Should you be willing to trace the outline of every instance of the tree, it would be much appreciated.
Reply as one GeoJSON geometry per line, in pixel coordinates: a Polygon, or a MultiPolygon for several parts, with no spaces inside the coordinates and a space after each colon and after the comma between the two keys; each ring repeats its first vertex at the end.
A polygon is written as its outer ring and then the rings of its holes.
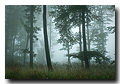
{"type": "MultiPolygon", "coordinates": [[[[82,44],[81,40],[82,36],[81,35],[80,26],[82,23],[83,31],[85,31],[85,24],[87,24],[87,34],[88,46],[88,50],[90,50],[90,46],[93,41],[95,41],[95,45],[98,45],[96,47],[100,50],[105,49],[105,43],[107,34],[103,28],[104,27],[103,22],[103,20],[107,20],[110,21],[110,19],[105,17],[106,15],[103,15],[104,17],[101,17],[103,12],[102,11],[100,6],[92,6],[74,5],[76,6],[72,5],[59,5],[61,6],[56,6],[52,7],[55,9],[51,12],[51,14],[54,18],[55,25],[56,27],[54,28],[58,29],[60,35],[63,35],[65,38],[65,33],[69,30],[77,26],[78,28],[79,26],[79,34],[76,35],[76,39],[75,40],[79,43],[80,47],[80,52],[81,50],[81,42],[82,44]],[[92,25],[93,22],[94,25],[94,29],[91,25],[92,25]],[[88,32],[92,31],[90,32],[92,32],[92,34],[88,32]],[[79,37],[79,42],[78,39],[78,35],[79,37]],[[83,9],[84,7],[84,11],[83,13],[83,9]],[[83,18],[83,14],[84,12],[84,16],[83,18]],[[93,28],[93,32],[92,29],[92,27],[93,28]],[[96,35],[93,34],[97,33],[96,34],[96,35]],[[95,29],[98,28],[100,29],[95,29]],[[99,25],[96,25],[97,24],[99,25]],[[89,26],[89,29],[88,27],[89,26]],[[91,26],[91,29],[90,28],[91,26]],[[97,41],[97,44],[96,43],[97,41]]],[[[86,37],[84,32],[83,40],[85,41],[83,41],[84,51],[88,51],[86,49],[86,37]]],[[[89,62],[87,62],[87,58],[85,55],[86,63],[85,61],[86,67],[86,68],[89,67],[89,62]]],[[[106,6],[103,6],[103,10],[105,7],[106,6]]]]}
{"type": "Polygon", "coordinates": [[[31,13],[30,11],[31,18],[30,25],[31,23],[30,36],[30,67],[33,68],[33,7],[35,6],[31,5],[31,13]]]}
{"type": "Polygon", "coordinates": [[[43,25],[44,37],[45,47],[46,57],[48,69],[49,71],[53,71],[53,70],[50,57],[49,47],[48,42],[47,31],[46,18],[46,5],[43,5],[43,25]]]}
{"type": "MultiPolygon", "coordinates": [[[[52,11],[52,16],[56,18],[54,19],[55,23],[56,29],[58,29],[60,34],[61,34],[65,37],[68,36],[64,34],[70,34],[65,32],[70,32],[71,34],[71,31],[68,31],[74,27],[77,27],[75,26],[79,27],[79,35],[76,36],[80,36],[75,39],[74,40],[78,42],[80,46],[80,52],[82,50],[81,43],[82,45],[81,38],[81,26],[83,19],[81,18],[82,16],[82,10],[83,6],[81,5],[63,5],[59,6],[55,6],[54,11],[52,11]]],[[[84,14],[88,12],[89,14],[90,12],[90,11],[86,5],[85,7],[84,10],[85,8],[84,14]]],[[[85,26],[85,22],[84,20],[84,24],[85,26]]],[[[91,17],[92,16],[88,17],[91,18],[91,17]]],[[[86,19],[86,17],[83,18],[86,19]]],[[[73,38],[72,35],[71,38],[73,38]]],[[[85,43],[84,43],[85,45],[87,44],[85,43]]],[[[69,37],[68,39],[70,40],[69,37]]],[[[83,65],[83,62],[82,63],[83,65]]]]}
{"type": "Polygon", "coordinates": [[[113,18],[113,11],[109,10],[111,7],[111,5],[102,5],[104,6],[99,5],[95,6],[97,5],[94,6],[90,8],[94,8],[96,10],[91,11],[93,15],[92,17],[94,17],[93,22],[90,23],[91,26],[89,27],[91,27],[90,32],[91,32],[90,35],[90,39],[93,45],[95,45],[94,49],[92,50],[96,50],[96,49],[100,51],[102,50],[106,51],[106,47],[105,46],[107,41],[106,37],[108,36],[108,31],[106,25],[107,24],[112,21],[111,18],[112,16],[113,18]]]}
{"type": "Polygon", "coordinates": [[[21,12],[19,16],[19,11],[17,10],[21,10],[21,6],[11,5],[6,5],[5,8],[5,49],[6,55],[5,53],[6,59],[7,61],[7,58],[9,63],[10,61],[13,65],[13,63],[15,60],[14,61],[15,53],[19,50],[15,49],[18,48],[15,46],[19,44],[16,42],[14,41],[16,41],[18,36],[20,32],[19,33],[20,25],[21,25],[19,19],[21,16],[21,12]],[[10,60],[11,58],[11,62],[10,60]]]}
{"type": "MultiPolygon", "coordinates": [[[[5,45],[6,49],[5,47],[6,56],[5,54],[6,63],[9,63],[14,64],[16,62],[22,63],[24,58],[24,65],[25,63],[26,53],[30,54],[29,47],[28,42],[29,44],[30,32],[30,5],[24,5],[26,6],[18,5],[6,5],[5,8],[5,45]],[[21,59],[18,59],[19,58],[21,59]]],[[[39,30],[41,29],[35,26],[37,24],[33,25],[33,41],[37,40],[38,39],[36,35],[38,31],[39,30]]],[[[36,5],[34,7],[34,15],[36,15],[35,11],[36,13],[37,11],[37,13],[41,11],[40,8],[40,6],[36,5]]],[[[34,17],[33,19],[33,23],[35,23],[37,21],[35,16],[32,17],[34,17]]]]}
{"type": "MultiPolygon", "coordinates": [[[[72,31],[71,33],[69,29],[66,33],[61,33],[60,36],[61,36],[59,40],[58,38],[58,43],[62,43],[63,46],[64,47],[59,50],[67,50],[67,54],[69,55],[70,51],[71,48],[72,50],[72,47],[75,43],[76,42],[72,33],[72,31]]],[[[68,55],[68,65],[70,65],[71,67],[70,57],[68,55]]]]}
{"type": "MultiPolygon", "coordinates": [[[[89,60],[93,57],[96,63],[102,65],[103,66],[107,66],[103,64],[106,62],[106,63],[110,63],[110,58],[106,57],[103,52],[95,51],[86,51],[86,55],[89,60]]],[[[76,53],[72,53],[68,55],[66,55],[74,58],[79,58],[77,59],[85,61],[84,56],[84,52],[82,51],[83,52],[76,53]]]]}
{"type": "Polygon", "coordinates": [[[56,36],[57,38],[57,33],[55,29],[54,28],[54,23],[52,21],[53,19],[51,15],[50,17],[50,13],[52,10],[53,5],[52,7],[52,5],[48,5],[45,7],[49,10],[46,11],[47,15],[46,13],[47,21],[47,27],[48,39],[50,51],[50,53],[51,59],[54,55],[54,53],[53,55],[54,51],[52,51],[53,46],[55,46],[57,44],[56,39],[57,41],[56,36]]]}
{"type": "MultiPolygon", "coordinates": [[[[33,42],[33,43],[29,44],[31,45],[32,44],[32,47],[34,42],[36,40],[38,40],[37,34],[38,34],[39,29],[40,30],[39,26],[38,28],[35,23],[37,22],[36,15],[36,14],[40,14],[41,10],[41,6],[35,5],[34,4],[31,10],[31,5],[26,5],[23,11],[24,13],[24,18],[20,19],[25,31],[26,31],[27,35],[26,40],[26,44],[24,49],[22,49],[22,50],[24,54],[24,64],[25,66],[26,58],[26,53],[29,53],[30,55],[30,51],[28,45],[29,40],[31,36],[31,32],[32,34],[31,30],[31,26],[33,26],[33,30],[32,28],[33,34],[32,35],[31,42],[33,42]],[[32,11],[33,13],[31,16],[32,11]]],[[[32,54],[33,52],[33,57],[31,57],[30,58],[31,61],[34,59],[32,58],[36,56],[36,55],[33,51],[35,49],[32,49],[32,54]]],[[[31,63],[31,68],[33,64],[34,63],[31,63]]]]}
{"type": "Polygon", "coordinates": [[[85,29],[85,13],[84,9],[85,11],[85,6],[83,4],[82,13],[82,24],[83,36],[83,42],[84,46],[83,44],[84,48],[84,56],[86,69],[89,69],[89,64],[88,59],[86,53],[87,53],[86,50],[87,52],[86,46],[86,42],[85,29]]]}
{"type": "MultiPolygon", "coordinates": [[[[115,15],[115,5],[113,5],[108,8],[110,12],[110,13],[108,17],[110,17],[111,15],[111,17],[115,15]],[[113,11],[110,11],[111,10],[113,11]],[[113,14],[112,15],[112,13],[113,13],[113,14]]],[[[107,27],[110,32],[111,30],[111,34],[115,33],[115,26],[109,26],[111,27],[107,27]]]]}

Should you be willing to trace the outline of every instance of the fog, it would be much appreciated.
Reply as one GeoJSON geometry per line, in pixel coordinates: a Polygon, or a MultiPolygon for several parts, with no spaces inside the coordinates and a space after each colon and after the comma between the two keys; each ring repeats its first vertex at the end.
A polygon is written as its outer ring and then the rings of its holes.
{"type": "Polygon", "coordinates": [[[5,5],[5,79],[115,79],[115,5],[5,5]]]}
{"type": "MultiPolygon", "coordinates": [[[[68,52],[66,51],[62,51],[58,50],[63,47],[62,46],[61,44],[57,44],[57,45],[53,47],[53,51],[55,51],[54,54],[55,55],[52,59],[53,62],[57,62],[62,63],[67,62],[67,57],[64,55],[68,52]]],[[[106,50],[108,51],[107,56],[108,54],[111,58],[111,60],[115,60],[115,33],[113,34],[109,34],[107,38],[108,40],[106,44],[106,50]]],[[[79,45],[74,45],[74,47],[70,50],[71,54],[73,52],[77,52],[77,48],[75,48],[79,45]]],[[[107,26],[114,26],[115,24],[115,16],[112,20],[114,21],[110,24],[107,26]]],[[[76,62],[80,61],[76,58],[71,59],[71,63],[72,62],[78,61],[76,62]]],[[[78,30],[77,29],[73,29],[74,32],[78,32],[78,30]]]]}
{"type": "MultiPolygon", "coordinates": [[[[13,24],[13,26],[14,28],[14,24],[16,26],[18,27],[16,29],[12,28],[14,29],[16,33],[14,35],[16,36],[14,37],[15,42],[13,46],[13,51],[11,51],[8,49],[8,51],[6,51],[6,54],[12,52],[12,55],[19,54],[17,55],[22,56],[24,55],[17,52],[22,52],[19,50],[21,49],[25,49],[20,45],[23,45],[22,42],[20,43],[19,39],[21,39],[23,35],[23,37],[26,37],[22,39],[26,41],[27,36],[25,34],[28,32],[27,27],[26,25],[28,24],[27,19],[28,18],[24,16],[25,13],[28,14],[30,13],[26,11],[27,10],[25,6],[15,6],[18,8],[14,8],[14,6],[7,6],[6,4],[6,32],[6,36],[5,36],[7,41],[5,42],[7,43],[8,39],[7,38],[12,38],[12,37],[7,36],[8,33],[7,32],[10,31],[7,27],[8,26],[13,24]],[[13,13],[8,11],[12,10],[14,14],[15,14],[14,11],[16,11],[16,13],[17,15],[15,15],[17,17],[13,19],[18,22],[16,24],[12,23],[9,22],[11,16],[10,13],[12,14],[13,13]],[[18,44],[23,48],[20,48],[20,49],[15,51],[15,49],[18,44]],[[23,31],[24,33],[24,35],[22,34],[19,33],[19,31],[23,31]],[[21,9],[19,10],[24,11],[23,13],[21,12],[16,9],[21,9]],[[19,16],[17,16],[18,15],[19,15],[19,12],[20,12],[21,15],[19,16]],[[14,9],[11,9],[12,7],[14,9]],[[17,34],[18,31],[18,36],[17,34]],[[25,12],[24,10],[25,9],[25,12]]],[[[68,57],[66,57],[67,51],[65,50],[60,50],[63,46],[62,47],[62,42],[61,44],[56,41],[59,39],[60,39],[60,34],[62,33],[59,33],[59,22],[55,21],[57,20],[56,17],[55,13],[52,16],[52,12],[55,12],[56,8],[51,8],[56,6],[47,6],[47,13],[46,17],[47,21],[47,31],[49,44],[48,44],[50,48],[50,54],[52,51],[51,57],[51,61],[54,62],[64,63],[68,61],[68,57]],[[50,15],[51,13],[51,17],[50,15]],[[56,26],[57,24],[58,26],[56,26]]],[[[42,12],[43,14],[42,6],[37,6],[35,7],[39,9],[37,10],[36,8],[36,12],[34,14],[35,18],[36,16],[36,21],[33,26],[37,28],[37,27],[41,29],[36,29],[35,35],[34,39],[38,39],[39,40],[35,40],[33,44],[33,52],[35,52],[36,56],[33,61],[37,61],[37,59],[42,60],[46,60],[46,55],[40,56],[40,53],[38,54],[39,50],[42,53],[46,54],[45,53],[45,52],[46,51],[42,52],[41,49],[45,50],[44,46],[43,23],[42,12]],[[41,59],[36,57],[43,57],[41,59]]],[[[114,11],[112,12],[110,11],[114,8],[111,8],[111,10],[109,10],[109,6],[106,5],[105,7],[104,5],[102,10],[106,12],[106,13],[107,14],[103,13],[103,17],[107,19],[106,20],[102,22],[104,22],[103,27],[105,27],[104,30],[104,32],[108,31],[108,35],[106,37],[107,40],[105,44],[106,51],[109,53],[106,53],[106,56],[108,56],[112,59],[110,60],[115,60],[115,33],[109,33],[112,32],[107,30],[106,31],[107,27],[115,26],[115,16],[114,11]],[[106,8],[108,7],[108,9],[106,8]],[[106,11],[107,10],[109,11],[106,11]]],[[[73,23],[74,25],[76,22],[75,23],[71,22],[70,25],[71,26],[72,26],[70,31],[75,35],[77,33],[79,33],[79,27],[76,25],[78,25],[77,23],[74,27],[73,23]]],[[[79,43],[75,43],[71,48],[69,51],[71,53],[77,53],[79,52],[78,47],[79,47],[79,43]]],[[[89,8],[93,14],[96,13],[96,15],[101,11],[98,11],[98,10],[100,6],[97,7],[97,6],[88,6],[88,10],[89,8]],[[94,7],[96,7],[96,8],[95,11],[94,11],[90,9],[94,9],[94,7]]],[[[91,18],[91,22],[88,24],[91,24],[92,25],[88,26],[91,30],[92,26],[93,28],[95,23],[96,27],[100,24],[95,22],[94,20],[93,22],[91,18]]],[[[72,58],[71,56],[71,62],[75,62],[80,61],[76,58],[72,58]]],[[[28,49],[30,46],[29,41],[28,44],[25,43],[24,44],[24,48],[26,44],[27,45],[28,45],[28,49]]],[[[96,47],[92,45],[92,43],[91,41],[90,47],[92,48],[96,47]]],[[[10,46],[9,41],[8,44],[7,44],[6,44],[6,48],[9,48],[7,46],[10,46]]],[[[81,26],[81,36],[83,32],[82,29],[82,24],[81,26]]],[[[72,19],[72,17],[73,16],[69,15],[69,19],[72,19]]],[[[86,39],[87,37],[87,29],[86,30],[86,39]]],[[[85,28],[86,28],[88,27],[86,25],[85,28]]],[[[83,47],[83,42],[82,45],[81,43],[82,47],[83,47]]],[[[10,33],[12,35],[11,31],[10,33]]],[[[97,17],[92,17],[95,18],[97,17]]],[[[91,33],[93,30],[90,32],[91,33]]],[[[82,40],[83,36],[81,39],[82,40]]],[[[86,13],[85,15],[87,15],[86,13]]],[[[91,38],[90,36],[89,38],[91,38]]],[[[27,58],[29,58],[28,56],[27,58]]],[[[102,9],[102,6],[101,7],[102,9]]]]}
{"type": "MultiPolygon", "coordinates": [[[[59,49],[63,46],[60,44],[56,44],[58,45],[54,46],[53,51],[55,51],[54,54],[55,55],[52,59],[53,62],[57,62],[62,63],[67,62],[67,57],[65,57],[65,54],[68,52],[64,51],[60,51],[59,49]]],[[[111,58],[111,60],[115,60],[115,34],[110,34],[108,37],[107,45],[106,45],[108,53],[106,54],[109,55],[111,58]]],[[[78,52],[75,50],[77,50],[75,45],[71,50],[71,52],[78,52]]],[[[78,59],[76,58],[71,59],[72,62],[78,61],[78,59]]]]}

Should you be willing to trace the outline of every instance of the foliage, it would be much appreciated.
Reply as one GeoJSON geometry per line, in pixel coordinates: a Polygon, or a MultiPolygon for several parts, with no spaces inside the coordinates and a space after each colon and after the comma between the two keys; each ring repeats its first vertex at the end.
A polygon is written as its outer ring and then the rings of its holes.
{"type": "MultiPolygon", "coordinates": [[[[71,49],[73,44],[74,45],[76,42],[77,44],[76,38],[74,36],[73,32],[71,30],[72,28],[77,26],[79,27],[82,20],[81,15],[81,13],[83,5],[61,5],[52,7],[53,9],[52,13],[51,11],[51,16],[55,18],[54,20],[55,24],[55,29],[56,29],[58,30],[60,35],[60,39],[58,39],[59,44],[60,43],[63,43],[63,48],[59,50],[66,50],[68,47],[68,45],[71,49]]],[[[87,11],[91,12],[87,9],[87,6],[85,6],[85,10],[87,10],[84,12],[89,12],[87,11]]]]}
{"type": "Polygon", "coordinates": [[[23,16],[23,13],[21,12],[23,7],[20,5],[6,5],[5,8],[5,50],[6,54],[5,52],[6,61],[4,62],[9,62],[7,61],[13,60],[14,55],[18,56],[18,55],[20,56],[21,54],[20,49],[24,47],[22,46],[26,46],[24,45],[25,43],[24,44],[25,40],[26,35],[25,37],[25,32],[23,28],[22,27],[21,23],[19,19],[20,18],[23,16]]]}
{"type": "MultiPolygon", "coordinates": [[[[24,28],[27,33],[30,33],[30,5],[26,5],[26,6],[23,12],[25,12],[24,18],[26,19],[22,20],[24,19],[20,19],[22,24],[23,24],[24,28]]],[[[33,26],[33,39],[38,40],[37,36],[35,35],[39,32],[37,31],[40,30],[40,28],[36,26],[33,26]]],[[[36,14],[36,13],[40,14],[41,10],[41,6],[39,5],[34,5],[33,10],[34,13],[36,14]]],[[[37,20],[36,19],[35,15],[33,14],[34,15],[33,18],[33,23],[35,24],[37,20]]]]}
{"type": "Polygon", "coordinates": [[[67,50],[68,46],[70,50],[72,48],[72,44],[73,46],[75,42],[74,37],[72,34],[67,34],[67,36],[63,36],[62,33],[60,39],[57,40],[58,43],[63,43],[63,48],[59,50],[67,50]]]}
{"type": "MultiPolygon", "coordinates": [[[[23,25],[25,30],[28,34],[29,36],[30,30],[30,19],[31,19],[30,15],[31,7],[30,9],[31,6],[30,5],[26,5],[24,11],[22,11],[26,14],[24,16],[24,20],[22,19],[20,19],[22,24],[23,25]]],[[[34,12],[33,17],[33,41],[38,40],[38,38],[36,34],[38,34],[38,31],[41,29],[39,27],[35,26],[35,24],[37,21],[35,16],[36,12],[38,14],[40,14],[41,10],[41,6],[39,5],[34,5],[33,8],[33,14],[34,12]]],[[[27,49],[22,49],[23,53],[29,53],[31,52],[27,49]]],[[[36,55],[33,51],[33,57],[37,56],[36,55]]],[[[30,38],[30,36],[27,37],[30,38]]]]}
{"type": "MultiPolygon", "coordinates": [[[[56,24],[56,29],[62,28],[63,27],[68,26],[67,29],[69,29],[73,27],[74,26],[78,26],[79,27],[82,20],[81,15],[83,5],[60,5],[58,6],[54,6],[53,9],[55,9],[51,12],[51,16],[56,18],[54,20],[55,24],[56,22],[55,26],[56,24]]],[[[85,8],[85,13],[88,12],[90,13],[90,11],[87,7],[86,5],[85,8]]]]}
{"type": "MultiPolygon", "coordinates": [[[[65,44],[64,40],[67,38],[68,38],[68,42],[70,42],[71,38],[72,38],[74,42],[72,43],[76,44],[74,43],[79,43],[80,38],[78,33],[77,33],[74,35],[71,30],[73,28],[77,26],[78,27],[80,27],[80,24],[82,24],[82,9],[83,5],[61,5],[52,7],[53,9],[53,10],[50,15],[53,17],[54,17],[55,26],[55,30],[56,29],[58,30],[60,35],[60,39],[58,41],[59,43],[63,43],[63,46],[65,46],[65,44]]],[[[89,28],[91,33],[90,34],[90,41],[92,41],[95,46],[96,49],[103,50],[103,49],[106,50],[105,47],[107,39],[106,38],[108,34],[107,32],[104,32],[106,27],[105,28],[105,24],[107,24],[112,21],[111,18],[112,16],[113,18],[113,10],[112,11],[109,9],[113,9],[114,7],[113,5],[108,6],[108,5],[103,6],[99,5],[88,5],[86,6],[85,7],[85,23],[89,24],[90,28],[89,28]]],[[[63,47],[62,49],[64,50],[65,48],[63,47]]],[[[72,44],[71,42],[70,44],[72,44]]]]}
{"type": "Polygon", "coordinates": [[[107,27],[110,32],[111,30],[111,34],[115,33],[115,26],[109,26],[111,27],[107,27]]]}
{"type": "Polygon", "coordinates": [[[96,10],[91,10],[91,12],[93,15],[94,18],[96,18],[92,20],[94,21],[90,23],[90,41],[93,43],[91,44],[95,46],[94,49],[101,50],[102,50],[106,51],[106,47],[105,46],[107,41],[106,37],[108,36],[108,30],[106,26],[108,26],[105,24],[110,24],[108,23],[112,22],[112,18],[114,15],[114,11],[110,9],[114,7],[113,5],[93,5],[95,6],[91,6],[90,5],[91,9],[95,9],[96,10]]]}
{"type": "MultiPolygon", "coordinates": [[[[21,49],[23,53],[29,53],[30,55],[30,53],[29,49],[21,49]]],[[[33,51],[33,57],[36,57],[37,53],[36,55],[33,51]]]]}
{"type": "MultiPolygon", "coordinates": [[[[26,50],[25,47],[26,46],[27,34],[25,34],[30,32],[30,5],[5,5],[5,48],[6,46],[5,51],[6,51],[5,55],[6,61],[8,64],[10,60],[11,61],[13,59],[14,59],[14,63],[17,59],[14,58],[17,58],[19,55],[19,57],[23,56],[22,49],[25,50],[26,50]]],[[[36,34],[38,34],[38,32],[40,29],[41,28],[36,26],[37,18],[36,19],[37,14],[40,14],[41,10],[41,6],[39,5],[35,5],[34,8],[34,19],[33,24],[34,22],[34,27],[33,31],[34,31],[33,37],[33,41],[38,40],[38,38],[36,34]]],[[[22,62],[23,59],[19,60],[22,62]]],[[[34,52],[34,56],[36,55],[34,52]]],[[[28,36],[29,38],[29,33],[28,36]]],[[[29,42],[28,43],[29,45],[29,42]]]]}
{"type": "MultiPolygon", "coordinates": [[[[104,52],[94,51],[86,51],[86,54],[89,60],[93,57],[96,63],[103,65],[104,62],[110,62],[110,59],[107,57],[105,57],[104,52]]],[[[76,53],[72,53],[68,55],[65,56],[69,56],[74,58],[77,58],[81,60],[85,61],[84,58],[84,52],[82,51],[83,52],[76,53]]]]}

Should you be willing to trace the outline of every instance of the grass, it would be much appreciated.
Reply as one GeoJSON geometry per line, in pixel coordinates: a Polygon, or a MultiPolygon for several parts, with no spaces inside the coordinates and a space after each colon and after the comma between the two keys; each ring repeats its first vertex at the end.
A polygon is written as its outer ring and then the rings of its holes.
{"type": "Polygon", "coordinates": [[[48,66],[35,66],[33,67],[35,68],[31,69],[27,67],[22,66],[20,67],[16,66],[6,65],[5,70],[5,79],[115,79],[115,66],[104,67],[98,66],[91,66],[89,70],[82,69],[80,66],[75,64],[75,65],[74,67],[74,63],[71,68],[68,69],[68,66],[64,64],[60,65],[61,64],[53,64],[54,72],[48,72],[47,67],[48,66]]]}

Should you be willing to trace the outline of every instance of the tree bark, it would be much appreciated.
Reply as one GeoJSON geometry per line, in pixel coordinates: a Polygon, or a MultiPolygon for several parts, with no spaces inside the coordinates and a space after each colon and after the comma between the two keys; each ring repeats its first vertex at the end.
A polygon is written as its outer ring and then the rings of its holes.
{"type": "Polygon", "coordinates": [[[31,17],[31,21],[30,22],[31,26],[30,33],[30,68],[33,68],[33,5],[30,6],[31,10],[30,13],[31,17]]]}
{"type": "Polygon", "coordinates": [[[85,65],[86,69],[89,69],[89,64],[88,59],[86,55],[86,50],[87,52],[86,46],[86,42],[85,29],[85,5],[83,5],[82,12],[82,24],[83,36],[83,40],[84,52],[85,65]]]}
{"type": "Polygon", "coordinates": [[[48,40],[47,31],[46,18],[46,5],[43,5],[43,25],[44,37],[45,45],[46,59],[47,61],[48,71],[53,71],[52,65],[51,62],[49,49],[48,40]]]}

